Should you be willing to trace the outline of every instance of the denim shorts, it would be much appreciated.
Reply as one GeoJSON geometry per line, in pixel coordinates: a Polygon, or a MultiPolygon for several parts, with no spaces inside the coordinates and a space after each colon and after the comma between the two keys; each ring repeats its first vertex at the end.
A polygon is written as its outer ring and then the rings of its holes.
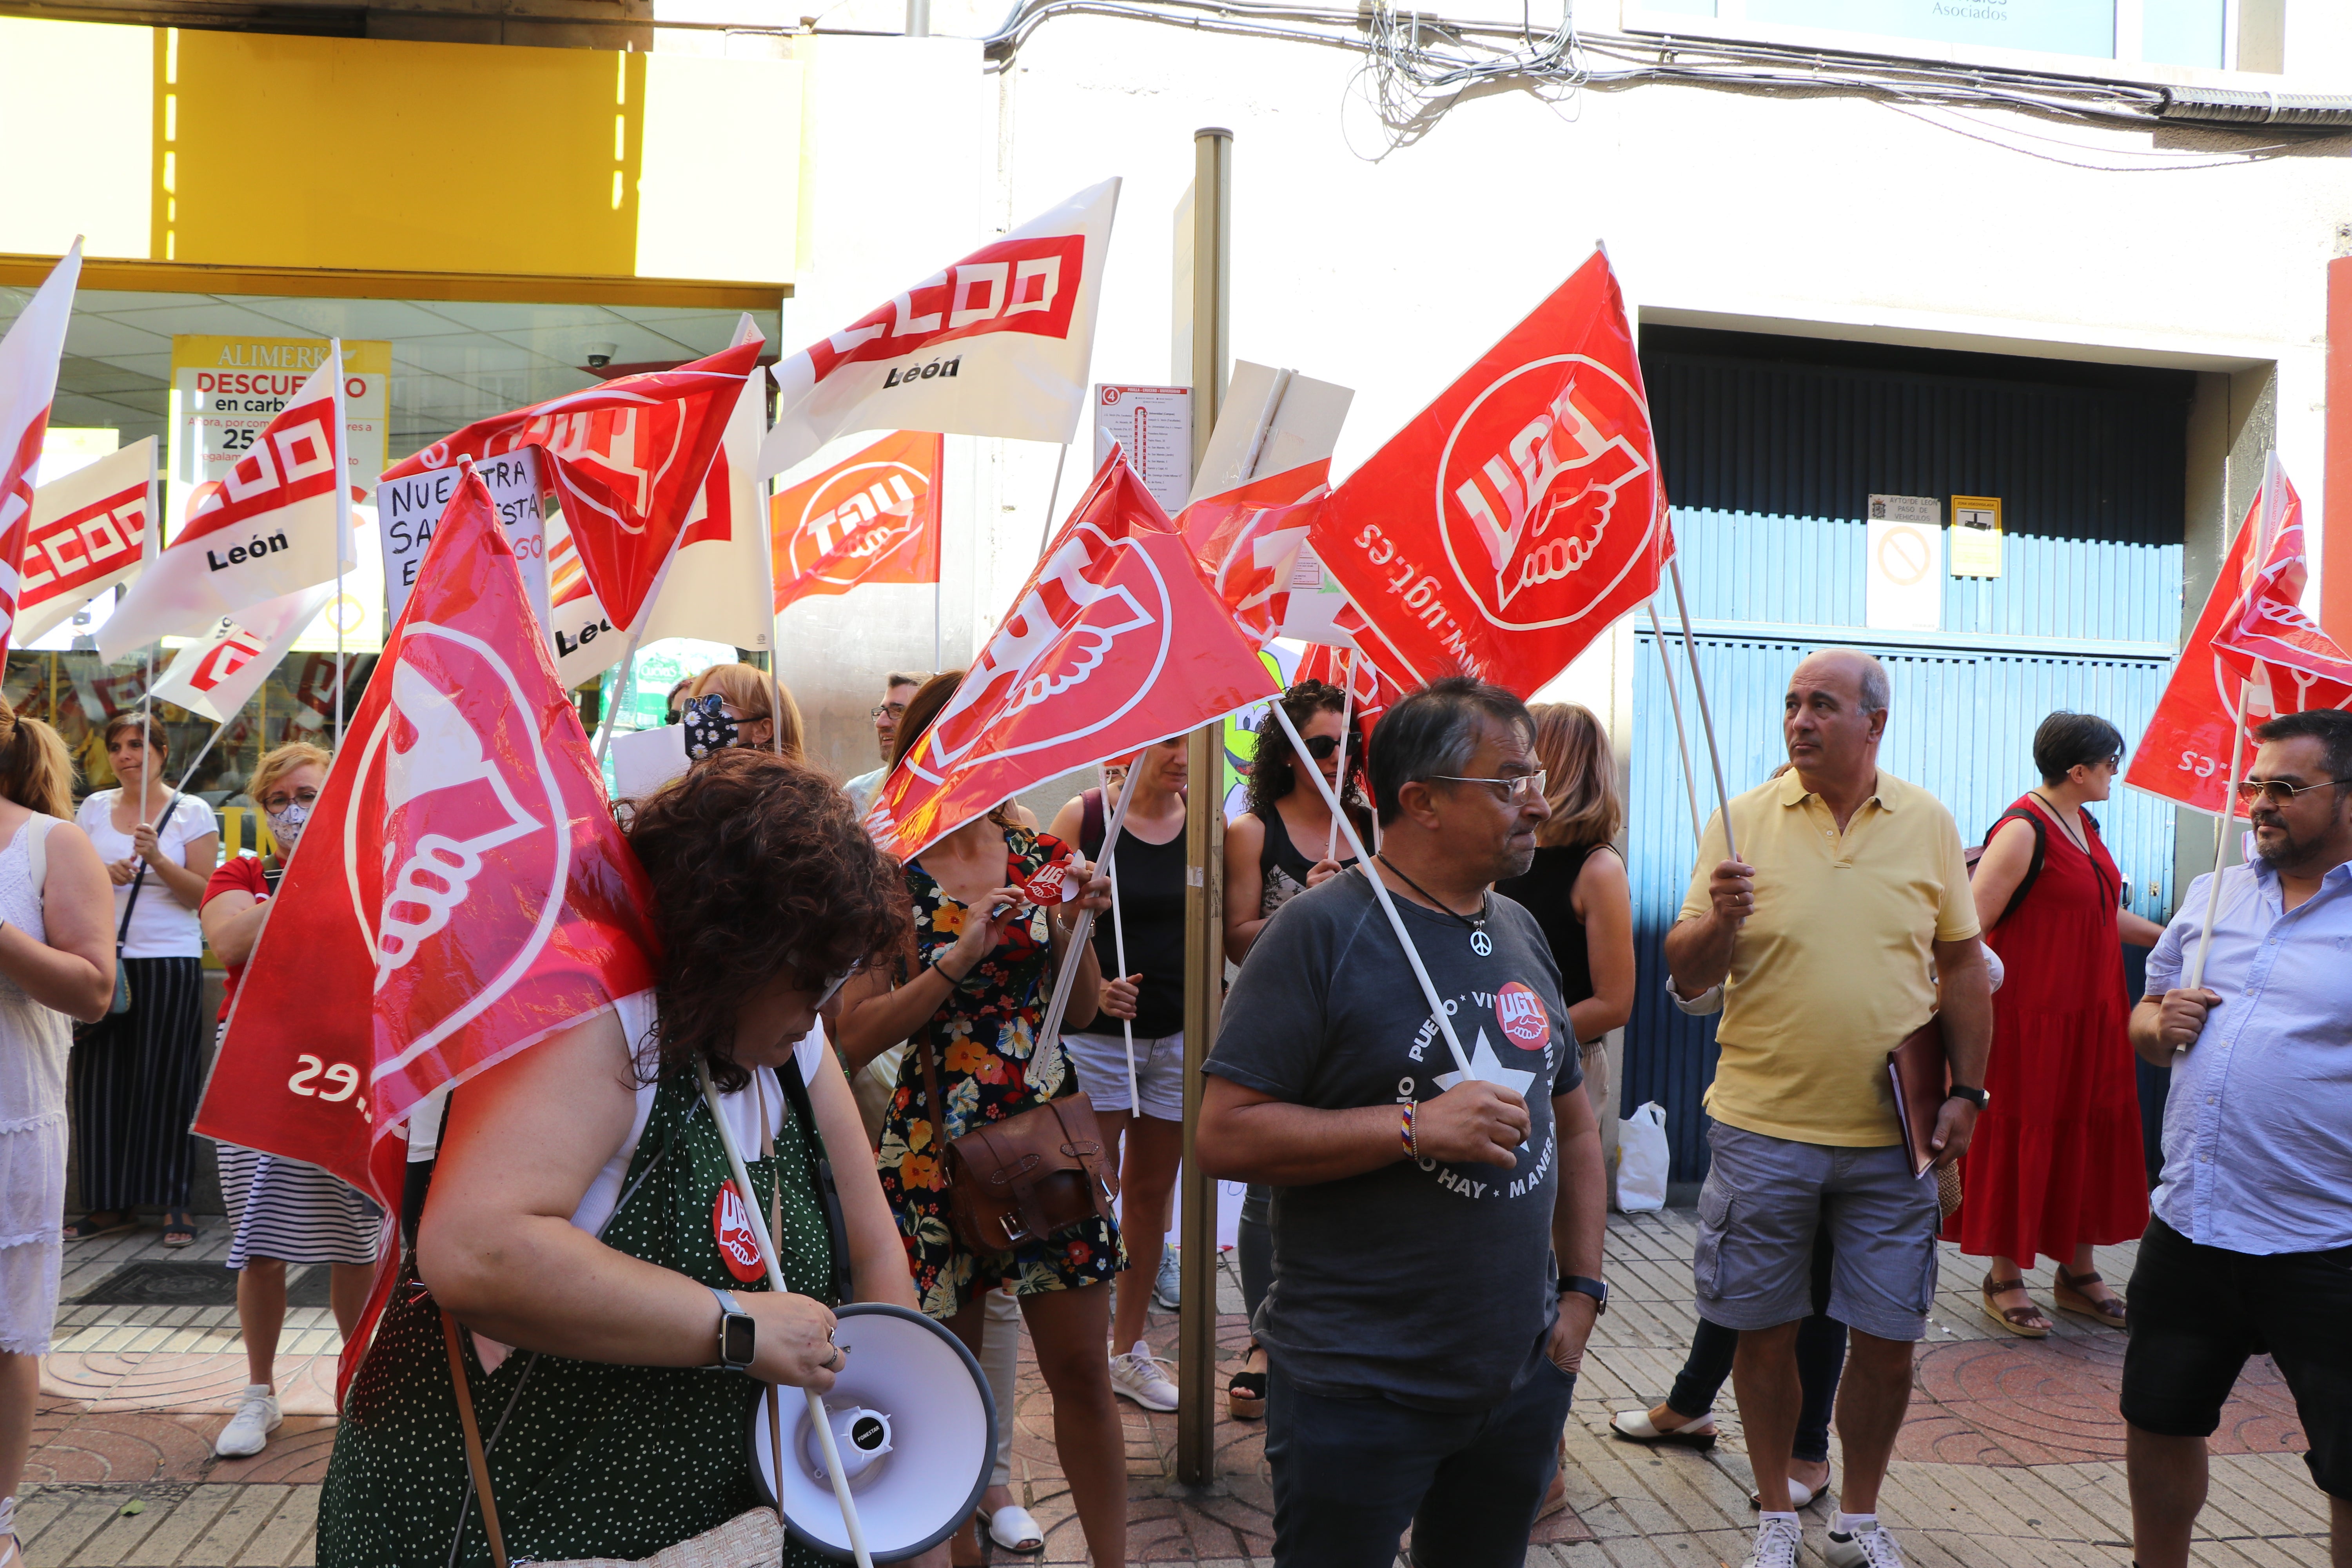
{"type": "MultiPolygon", "coordinates": [[[[1098,1110],[1131,1110],[1126,1040],[1121,1031],[1066,1034],[1062,1046],[1093,1106],[1098,1110]]],[[[1184,1043],[1181,1030],[1163,1037],[1149,1037],[1138,1034],[1134,1040],[1135,1078],[1145,1116],[1179,1122],[1183,1120],[1184,1043]]]]}
{"type": "Polygon", "coordinates": [[[1824,1228],[1833,1247],[1826,1314],[1853,1330],[1895,1342],[1922,1340],[1937,1280],[1937,1233],[1941,1217],[1936,1180],[1912,1174],[1904,1147],[1852,1148],[1798,1142],[1713,1122],[1708,1134],[1714,1158],[1700,1196],[1698,1241],[1693,1262],[1697,1311],[1706,1321],[1735,1330],[1761,1330],[1804,1319],[1813,1311],[1811,1268],[1816,1230],[1824,1228]]]}

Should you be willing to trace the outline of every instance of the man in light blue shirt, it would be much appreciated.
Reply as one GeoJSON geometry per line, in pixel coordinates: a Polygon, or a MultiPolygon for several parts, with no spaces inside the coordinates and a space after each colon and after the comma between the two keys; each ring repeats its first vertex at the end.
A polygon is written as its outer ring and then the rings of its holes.
{"type": "Polygon", "coordinates": [[[2163,1173],[2128,1292],[2130,1337],[2121,1390],[2138,1568],[2187,1568],[2192,1527],[2207,1494],[2206,1444],[2247,1357],[2268,1352],[2289,1385],[2310,1445],[2306,1465],[2330,1500],[2334,1562],[2352,1562],[2352,712],[2326,710],[2276,718],[2254,731],[2261,743],[2239,797],[2250,804],[2255,861],[2222,873],[2201,984],[2189,986],[2215,879],[2198,878],[2148,961],[2147,993],[2130,1017],[2132,1044],[2143,1058],[2172,1068],[2165,1118],[2163,1173]]]}

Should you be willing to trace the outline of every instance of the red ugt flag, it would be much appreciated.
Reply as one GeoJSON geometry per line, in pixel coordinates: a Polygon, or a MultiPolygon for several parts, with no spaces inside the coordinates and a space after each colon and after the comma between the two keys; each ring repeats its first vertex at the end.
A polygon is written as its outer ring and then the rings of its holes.
{"type": "Polygon", "coordinates": [[[419,1100],[654,983],[648,883],[613,821],[580,723],[541,642],[519,570],[485,483],[469,472],[448,506],[323,791],[241,983],[194,1130],[201,1134],[317,1164],[397,1211],[405,1147],[394,1132],[419,1100]]]}
{"type": "Polygon", "coordinates": [[[926,584],[939,581],[940,537],[939,482],[943,460],[944,437],[927,432],[898,432],[859,451],[834,468],[772,498],[771,518],[776,613],[800,598],[840,595],[864,584],[926,584]]]}
{"type": "Polygon", "coordinates": [[[727,426],[764,344],[754,337],[715,354],[670,370],[614,378],[595,387],[474,423],[393,466],[384,475],[388,479],[536,444],[555,459],[549,471],[590,582],[614,626],[625,631],[637,623],[656,577],[702,493],[727,426]]]}
{"type": "Polygon", "coordinates": [[[1336,490],[1311,531],[1308,542],[1400,661],[1391,673],[1417,684],[1461,669],[1528,696],[1551,679],[1618,617],[1655,591],[1664,559],[1665,506],[1645,393],[1621,293],[1604,255],[1598,253],[1336,490]]]}
{"type": "Polygon", "coordinates": [[[2214,815],[2231,808],[2224,799],[2242,690],[2252,679],[2245,718],[2248,731],[2281,713],[2352,704],[2352,687],[2328,678],[2326,660],[2333,645],[2295,606],[2304,584],[2304,552],[2301,501],[2273,454],[2257,494],[2233,540],[2211,591],[2124,775],[2128,784],[2214,815]]]}
{"type": "Polygon", "coordinates": [[[1189,548],[1115,449],[947,707],[877,793],[866,823],[884,851],[906,860],[1024,788],[1209,723],[1279,693],[1273,677],[1200,573],[1189,548]]]}

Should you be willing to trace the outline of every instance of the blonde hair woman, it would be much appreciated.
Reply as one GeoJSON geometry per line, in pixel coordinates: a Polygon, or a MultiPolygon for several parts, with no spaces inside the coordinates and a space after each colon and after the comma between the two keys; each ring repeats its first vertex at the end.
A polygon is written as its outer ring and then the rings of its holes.
{"type": "Polygon", "coordinates": [[[58,1296],[67,1156],[66,1080],[69,1017],[88,1022],[104,1016],[111,1001],[115,969],[109,876],[87,836],[69,824],[71,765],[63,742],[47,724],[17,716],[0,698],[0,1568],[20,1568],[24,1558],[14,1532],[15,1495],[29,1447],[41,1355],[47,1352],[58,1296]]]}
{"type": "Polygon", "coordinates": [[[1545,792],[1552,815],[1538,827],[1536,861],[1526,875],[1496,883],[1495,890],[1521,903],[1538,918],[1560,971],[1561,996],[1585,1058],[1587,1090],[1602,1114],[1606,1075],[1593,1076],[1601,1039],[1629,1018],[1636,983],[1627,871],[1612,845],[1624,820],[1608,736],[1592,712],[1578,704],[1538,704],[1529,709],[1536,724],[1535,752],[1546,777],[1545,792]]]}
{"type": "Polygon", "coordinates": [[[716,695],[720,700],[719,718],[735,727],[734,745],[761,750],[775,750],[787,758],[800,760],[803,753],[803,724],[791,692],[771,673],[740,662],[712,666],[695,678],[687,694],[689,702],[716,695]]]}
{"type": "MultiPolygon", "coordinates": [[[[274,1384],[274,1360],[287,1304],[287,1266],[327,1263],[331,1267],[331,1301],[340,1330],[348,1337],[357,1327],[372,1279],[383,1220],[382,1210],[357,1191],[308,1163],[224,1143],[217,1145],[222,1186],[234,1236],[227,1266],[238,1271],[237,1314],[248,1360],[248,1384],[215,1443],[215,1453],[231,1458],[258,1454],[281,1418],[274,1384]]],[[[218,1017],[224,1034],[243,973],[270,913],[270,899],[326,782],[331,753],[315,744],[294,742],[278,747],[261,759],[247,784],[247,794],[266,814],[276,847],[271,854],[236,856],[211,876],[200,910],[206,939],[225,963],[226,988],[218,1017]]]]}

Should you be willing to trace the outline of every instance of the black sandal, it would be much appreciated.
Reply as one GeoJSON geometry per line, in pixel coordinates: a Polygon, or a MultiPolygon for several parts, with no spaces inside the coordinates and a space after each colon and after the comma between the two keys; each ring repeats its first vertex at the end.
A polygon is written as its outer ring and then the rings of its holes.
{"type": "Polygon", "coordinates": [[[127,1211],[117,1211],[113,1219],[100,1224],[95,1212],[64,1226],[61,1233],[63,1240],[72,1242],[91,1239],[136,1228],[136,1219],[127,1211]]]}
{"type": "MultiPolygon", "coordinates": [[[[1229,1414],[1233,1418],[1242,1420],[1258,1420],[1264,1417],[1266,1397],[1266,1374],[1263,1372],[1237,1371],[1230,1375],[1227,1391],[1229,1414]]],[[[1253,1342],[1249,1353],[1259,1353],[1261,1347],[1253,1342]]]]}
{"type": "Polygon", "coordinates": [[[192,1215],[182,1209],[167,1215],[162,1243],[166,1247],[180,1248],[193,1245],[197,1237],[196,1226],[192,1215]]]}

